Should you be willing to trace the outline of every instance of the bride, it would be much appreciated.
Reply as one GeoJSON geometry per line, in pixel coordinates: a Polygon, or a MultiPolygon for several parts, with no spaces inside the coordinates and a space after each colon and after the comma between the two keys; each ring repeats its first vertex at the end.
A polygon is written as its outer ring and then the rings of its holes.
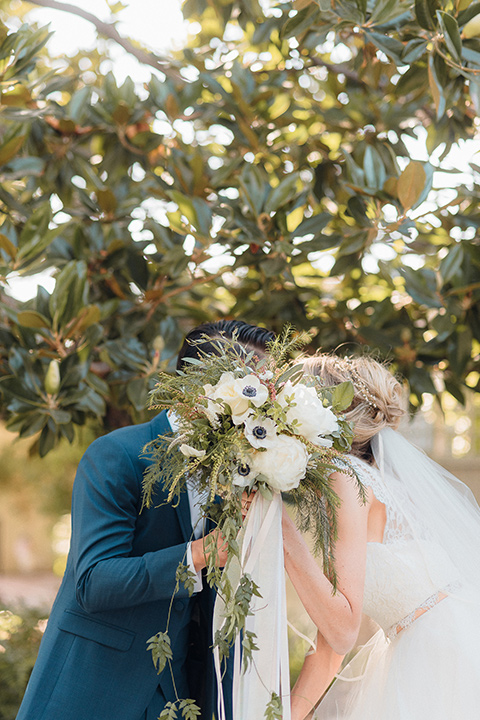
{"type": "Polygon", "coordinates": [[[350,380],[355,388],[354,399],[345,416],[354,423],[355,437],[349,462],[366,488],[366,503],[360,500],[348,465],[339,461],[332,479],[340,500],[336,553],[337,591],[322,571],[285,510],[283,520],[285,566],[303,604],[318,629],[316,649],[308,654],[292,694],[292,720],[403,720],[473,720],[478,717],[480,702],[480,510],[467,488],[395,431],[404,413],[401,386],[386,368],[369,357],[346,358],[320,355],[306,362],[305,371],[320,377],[327,386],[350,380]],[[342,659],[355,644],[363,612],[381,627],[339,674],[342,659]],[[312,714],[335,675],[335,682],[312,714]]]}

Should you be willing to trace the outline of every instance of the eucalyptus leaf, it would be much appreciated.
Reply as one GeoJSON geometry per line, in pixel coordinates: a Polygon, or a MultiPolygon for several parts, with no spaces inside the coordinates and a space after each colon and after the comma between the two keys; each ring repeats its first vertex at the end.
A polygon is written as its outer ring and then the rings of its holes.
{"type": "Polygon", "coordinates": [[[352,382],[346,381],[348,382],[343,382],[335,386],[332,393],[332,403],[333,409],[337,412],[342,412],[350,407],[354,397],[354,388],[352,382]]]}

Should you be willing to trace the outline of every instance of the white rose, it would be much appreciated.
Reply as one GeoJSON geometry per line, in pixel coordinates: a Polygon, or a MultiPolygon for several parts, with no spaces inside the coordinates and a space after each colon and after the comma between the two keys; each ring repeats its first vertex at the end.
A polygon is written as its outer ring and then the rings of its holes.
{"type": "Polygon", "coordinates": [[[245,422],[244,434],[253,448],[266,448],[271,447],[276,440],[277,436],[277,427],[274,421],[269,418],[253,418],[249,417],[245,422]]]}
{"type": "Polygon", "coordinates": [[[201,458],[206,455],[206,451],[197,449],[187,444],[183,444],[178,447],[181,453],[188,457],[194,457],[201,458]]]}
{"type": "Polygon", "coordinates": [[[267,478],[268,485],[275,491],[288,491],[296,488],[304,477],[306,473],[309,456],[304,444],[299,440],[293,437],[285,435],[278,435],[272,446],[262,452],[258,451],[254,455],[253,471],[257,475],[261,473],[267,478]]]}
{"type": "Polygon", "coordinates": [[[285,408],[287,404],[287,398],[292,400],[295,404],[287,410],[286,415],[288,424],[298,421],[293,428],[296,434],[302,435],[316,445],[331,446],[332,442],[327,436],[338,430],[338,422],[336,416],[330,408],[326,408],[317,394],[315,388],[306,386],[301,383],[293,385],[288,381],[277,397],[277,401],[285,408]]]}

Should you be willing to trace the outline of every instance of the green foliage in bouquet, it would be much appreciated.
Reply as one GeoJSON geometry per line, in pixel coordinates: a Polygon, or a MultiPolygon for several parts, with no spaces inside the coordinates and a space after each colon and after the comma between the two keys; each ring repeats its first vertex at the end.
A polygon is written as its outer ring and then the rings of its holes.
{"type": "MultiPolygon", "coordinates": [[[[310,340],[306,333],[296,336],[288,329],[268,348],[268,356],[260,356],[256,351],[248,352],[233,339],[222,338],[214,342],[217,354],[203,354],[199,343],[200,359],[187,359],[191,366],[173,376],[162,372],[151,399],[155,409],[167,408],[178,431],[158,438],[144,448],[152,460],[144,479],[144,505],[151,506],[155,487],[160,483],[167,495],[167,502],[177,504],[188,480],[203,499],[202,513],[214,522],[229,546],[229,556],[239,557],[238,534],[242,527],[242,495],[257,491],[269,500],[280,491],[295,505],[301,529],[313,531],[317,550],[322,553],[324,569],[335,585],[334,554],[338,497],[331,486],[329,477],[337,468],[334,459],[351,448],[352,428],[341,414],[351,403],[354,391],[351,383],[325,388],[316,377],[304,375],[302,362],[293,363],[287,359],[310,340]]],[[[205,538],[207,564],[206,578],[225,602],[227,621],[213,638],[221,658],[225,657],[239,632],[243,631],[242,647],[244,668],[248,665],[256,648],[254,634],[244,631],[252,595],[259,595],[258,588],[248,574],[243,574],[235,588],[218,566],[217,541],[210,535],[205,538]]],[[[159,673],[169,661],[168,629],[148,641],[159,673]]],[[[193,579],[186,565],[180,563],[177,574],[177,588],[181,581],[192,593],[193,579]]],[[[364,490],[358,481],[360,496],[364,490]]]]}
{"type": "Polygon", "coordinates": [[[184,700],[179,700],[175,702],[168,702],[159,717],[159,720],[176,720],[178,717],[178,711],[182,711],[182,717],[186,720],[195,720],[200,717],[201,711],[198,705],[191,699],[186,699],[184,700]]]}

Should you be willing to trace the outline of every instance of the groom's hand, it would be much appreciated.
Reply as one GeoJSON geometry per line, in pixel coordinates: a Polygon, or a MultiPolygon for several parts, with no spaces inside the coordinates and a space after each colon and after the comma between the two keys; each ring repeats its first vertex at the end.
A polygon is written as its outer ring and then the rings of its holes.
{"type": "Polygon", "coordinates": [[[191,545],[192,559],[195,568],[197,572],[206,567],[211,554],[214,552],[215,556],[215,564],[219,567],[223,567],[226,563],[228,555],[228,543],[217,528],[202,538],[192,541],[191,545]]]}

